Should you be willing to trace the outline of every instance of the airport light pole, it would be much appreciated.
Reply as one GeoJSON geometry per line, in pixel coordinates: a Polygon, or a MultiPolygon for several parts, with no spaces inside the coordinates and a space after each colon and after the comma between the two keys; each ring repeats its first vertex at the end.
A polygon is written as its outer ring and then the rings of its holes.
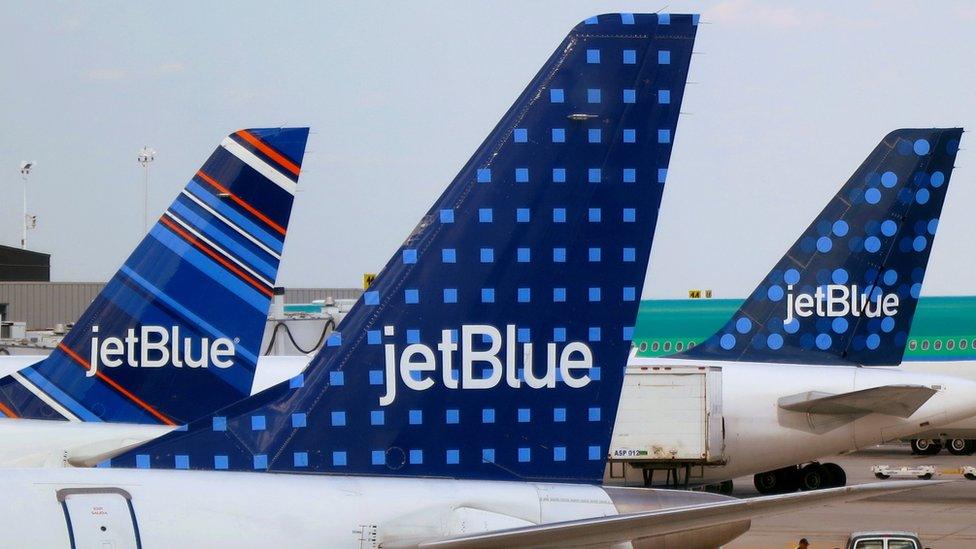
{"type": "Polygon", "coordinates": [[[150,180],[150,175],[149,164],[155,159],[156,151],[148,146],[145,146],[139,151],[137,159],[144,169],[144,214],[143,218],[144,234],[147,234],[149,229],[148,220],[148,203],[150,180]]]}
{"type": "Polygon", "coordinates": [[[28,215],[27,204],[27,181],[31,171],[36,162],[33,161],[21,161],[20,170],[23,187],[23,210],[21,248],[23,249],[27,249],[27,232],[32,220],[28,215]]]}

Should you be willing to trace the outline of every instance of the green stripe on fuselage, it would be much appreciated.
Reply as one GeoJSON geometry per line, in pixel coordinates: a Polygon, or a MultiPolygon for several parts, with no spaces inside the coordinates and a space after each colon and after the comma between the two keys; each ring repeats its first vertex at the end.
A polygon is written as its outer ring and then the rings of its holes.
{"type": "MultiPolygon", "coordinates": [[[[670,300],[645,300],[641,302],[633,341],[639,350],[639,356],[651,357],[668,355],[700,342],[719,330],[738,309],[742,299],[674,299],[670,300]]],[[[976,296],[939,296],[921,298],[913,322],[904,360],[921,361],[944,360],[976,360],[976,296]]]]}

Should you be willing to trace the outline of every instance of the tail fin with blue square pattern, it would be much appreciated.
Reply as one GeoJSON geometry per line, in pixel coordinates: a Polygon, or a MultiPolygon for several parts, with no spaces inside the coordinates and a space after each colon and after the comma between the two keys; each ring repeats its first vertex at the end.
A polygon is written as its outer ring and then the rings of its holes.
{"type": "Polygon", "coordinates": [[[690,358],[760,362],[872,365],[895,365],[901,363],[963,129],[900,129],[887,135],[720,331],[695,347],[671,357],[690,358]]]}
{"type": "Polygon", "coordinates": [[[7,417],[80,421],[179,425],[249,396],[308,135],[308,128],[243,129],[225,138],[48,358],[0,380],[0,413],[7,417]]]}
{"type": "Polygon", "coordinates": [[[438,200],[417,225],[304,374],[112,460],[112,466],[504,479],[517,478],[600,482],[603,471],[682,100],[697,24],[695,16],[614,14],[597,16],[574,28],[438,200]]]}

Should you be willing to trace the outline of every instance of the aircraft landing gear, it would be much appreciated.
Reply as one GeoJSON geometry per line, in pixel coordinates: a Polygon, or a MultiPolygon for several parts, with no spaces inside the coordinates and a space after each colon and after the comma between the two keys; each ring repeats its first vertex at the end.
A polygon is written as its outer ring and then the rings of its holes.
{"type": "Polygon", "coordinates": [[[942,446],[940,441],[931,439],[912,439],[910,444],[913,455],[937,455],[941,450],[942,446]]]}
{"type": "Polygon", "coordinates": [[[754,485],[761,494],[778,494],[794,492],[799,489],[805,491],[816,490],[824,488],[838,487],[846,485],[846,474],[840,466],[834,463],[825,463],[813,462],[802,466],[798,465],[761,473],[754,475],[754,485]]]}
{"type": "Polygon", "coordinates": [[[947,441],[946,446],[950,454],[954,455],[965,456],[972,455],[976,450],[976,441],[969,439],[960,439],[951,439],[947,441]]]}

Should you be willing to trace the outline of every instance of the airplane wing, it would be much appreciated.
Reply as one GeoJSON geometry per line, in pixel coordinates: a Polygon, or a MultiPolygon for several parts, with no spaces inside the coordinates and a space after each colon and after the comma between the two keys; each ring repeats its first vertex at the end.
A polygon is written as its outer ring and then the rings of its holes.
{"type": "Polygon", "coordinates": [[[635,513],[529,526],[422,542],[388,545],[384,547],[436,549],[483,549],[517,547],[545,548],[602,546],[636,540],[647,540],[662,536],[791,511],[798,508],[860,499],[889,494],[936,484],[941,484],[950,481],[888,481],[828,489],[688,506],[658,511],[635,513]]]}
{"type": "Polygon", "coordinates": [[[799,412],[830,415],[852,415],[870,413],[877,413],[904,418],[909,417],[938,391],[930,387],[918,385],[888,385],[840,394],[834,394],[812,391],[779,398],[778,405],[781,409],[799,412]]]}

